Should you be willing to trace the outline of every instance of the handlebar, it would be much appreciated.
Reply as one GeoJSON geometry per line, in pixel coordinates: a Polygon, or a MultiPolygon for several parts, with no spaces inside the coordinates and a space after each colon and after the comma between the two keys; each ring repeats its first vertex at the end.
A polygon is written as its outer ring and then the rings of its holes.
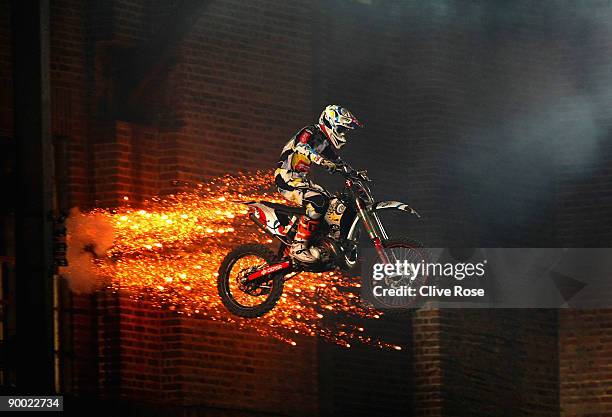
{"type": "Polygon", "coordinates": [[[367,175],[367,171],[363,170],[359,171],[354,169],[344,162],[343,164],[339,165],[336,171],[341,173],[344,177],[351,179],[355,179],[370,182],[371,180],[367,175]]]}

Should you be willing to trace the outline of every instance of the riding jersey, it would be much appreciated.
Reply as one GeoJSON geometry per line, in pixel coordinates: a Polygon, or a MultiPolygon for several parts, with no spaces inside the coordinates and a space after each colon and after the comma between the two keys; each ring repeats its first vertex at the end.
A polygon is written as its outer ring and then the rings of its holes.
{"type": "Polygon", "coordinates": [[[339,158],[331,147],[325,134],[318,125],[310,125],[303,128],[294,135],[287,143],[283,149],[278,163],[278,167],[275,172],[275,182],[278,187],[287,190],[308,186],[310,182],[306,179],[306,175],[310,172],[312,163],[320,165],[326,160],[336,162],[339,158]]]}

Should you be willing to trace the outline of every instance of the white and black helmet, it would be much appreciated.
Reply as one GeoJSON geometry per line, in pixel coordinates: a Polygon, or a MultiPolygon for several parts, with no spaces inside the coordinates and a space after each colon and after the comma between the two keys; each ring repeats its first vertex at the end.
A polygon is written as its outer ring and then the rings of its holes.
{"type": "Polygon", "coordinates": [[[338,105],[328,105],[321,114],[319,121],[320,126],[324,131],[332,144],[336,149],[340,149],[346,142],[346,132],[355,128],[356,127],[363,127],[363,125],[349,110],[338,105]]]}

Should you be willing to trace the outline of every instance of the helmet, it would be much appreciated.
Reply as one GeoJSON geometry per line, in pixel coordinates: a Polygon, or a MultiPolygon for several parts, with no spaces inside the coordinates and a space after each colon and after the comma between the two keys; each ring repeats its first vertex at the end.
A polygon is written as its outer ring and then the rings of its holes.
{"type": "Polygon", "coordinates": [[[345,135],[348,130],[352,130],[356,127],[364,127],[349,110],[338,105],[328,105],[321,114],[319,121],[320,126],[327,136],[332,144],[336,149],[340,149],[346,142],[346,138],[345,135]]]}

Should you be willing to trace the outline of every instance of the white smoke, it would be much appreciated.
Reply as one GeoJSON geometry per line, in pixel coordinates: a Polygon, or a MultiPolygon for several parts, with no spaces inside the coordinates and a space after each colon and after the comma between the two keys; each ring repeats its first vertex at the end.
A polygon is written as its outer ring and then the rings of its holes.
{"type": "Polygon", "coordinates": [[[94,260],[105,255],[113,244],[114,238],[113,226],[103,214],[95,213],[86,215],[80,212],[78,208],[73,208],[66,222],[67,228],[67,252],[68,266],[61,269],[61,273],[67,280],[72,291],[76,293],[83,293],[92,292],[103,279],[98,275],[95,265],[94,260]]]}

